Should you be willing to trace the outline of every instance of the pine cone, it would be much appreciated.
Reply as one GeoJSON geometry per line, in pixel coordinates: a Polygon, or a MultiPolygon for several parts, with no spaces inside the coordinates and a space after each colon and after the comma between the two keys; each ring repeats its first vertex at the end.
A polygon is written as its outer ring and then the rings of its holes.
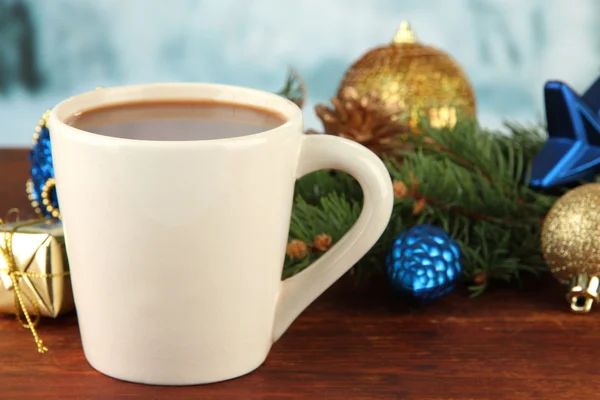
{"type": "MultiPolygon", "coordinates": [[[[409,133],[409,126],[398,122],[399,110],[393,109],[383,103],[377,94],[370,92],[367,96],[359,97],[357,91],[351,87],[346,87],[339,96],[331,100],[333,108],[322,105],[318,105],[314,108],[318,116],[323,122],[325,133],[353,140],[367,147],[379,155],[388,154],[400,148],[404,148],[403,140],[399,136],[404,133],[409,133]]],[[[317,133],[312,130],[307,133],[317,133]]]]}

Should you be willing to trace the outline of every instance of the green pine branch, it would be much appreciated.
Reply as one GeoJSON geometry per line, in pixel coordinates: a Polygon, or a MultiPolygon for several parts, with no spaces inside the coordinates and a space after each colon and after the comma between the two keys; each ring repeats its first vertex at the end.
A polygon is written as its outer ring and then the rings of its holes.
{"type": "Polygon", "coordinates": [[[296,104],[297,104],[301,109],[303,105],[307,96],[306,86],[302,78],[295,69],[290,67],[287,74],[286,79],[283,86],[277,93],[279,95],[288,99],[296,104]]]}
{"type": "MultiPolygon", "coordinates": [[[[555,200],[555,196],[534,191],[527,186],[531,162],[544,140],[543,129],[507,125],[507,132],[490,132],[468,123],[461,123],[452,130],[427,130],[425,134],[409,138],[417,149],[400,153],[398,158],[385,160],[392,179],[400,189],[396,198],[390,223],[378,242],[352,271],[359,280],[384,271],[385,258],[395,237],[402,231],[418,224],[426,223],[441,226],[461,245],[463,258],[463,276],[474,295],[481,293],[493,280],[517,281],[526,273],[536,274],[545,269],[538,245],[542,219],[555,200]]],[[[335,243],[352,225],[358,217],[362,201],[362,193],[358,184],[344,172],[318,171],[299,180],[296,185],[296,197],[290,231],[290,240],[299,239],[310,245],[316,236],[324,233],[330,235],[335,243]]],[[[302,259],[286,258],[283,276],[290,276],[300,271],[324,253],[312,250],[302,259]]]]}

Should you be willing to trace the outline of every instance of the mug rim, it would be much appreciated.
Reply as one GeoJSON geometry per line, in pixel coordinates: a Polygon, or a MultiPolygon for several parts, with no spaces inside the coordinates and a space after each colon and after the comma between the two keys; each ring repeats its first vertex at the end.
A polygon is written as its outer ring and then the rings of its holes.
{"type": "Polygon", "coordinates": [[[126,145],[153,146],[208,145],[218,143],[241,141],[267,137],[284,133],[289,134],[289,128],[293,126],[299,126],[302,132],[302,111],[295,103],[275,93],[242,86],[213,83],[169,82],[125,85],[106,87],[101,87],[72,96],[60,102],[51,109],[48,124],[51,135],[53,131],[67,133],[75,139],[99,141],[105,143],[116,143],[126,145]],[[209,100],[246,106],[252,106],[273,111],[287,119],[284,123],[273,128],[251,134],[231,137],[174,141],[147,139],[137,139],[108,136],[91,132],[70,125],[65,121],[77,113],[97,108],[126,103],[144,101],[159,101],[161,100],[209,100]]]}

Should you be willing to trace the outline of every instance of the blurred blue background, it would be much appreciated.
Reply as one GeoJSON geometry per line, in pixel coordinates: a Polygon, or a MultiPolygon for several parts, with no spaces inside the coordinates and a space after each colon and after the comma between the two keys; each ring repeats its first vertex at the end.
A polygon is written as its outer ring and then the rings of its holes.
{"type": "Polygon", "coordinates": [[[305,107],[306,127],[321,128],[312,108],[316,103],[325,102],[333,95],[346,68],[369,48],[389,43],[402,20],[409,20],[419,40],[447,51],[464,67],[476,90],[479,120],[483,126],[498,128],[504,120],[526,123],[543,122],[543,83],[549,79],[562,79],[581,92],[600,74],[600,0],[527,0],[253,0],[165,0],[0,0],[0,146],[29,146],[35,124],[43,112],[65,97],[99,86],[162,81],[203,81],[235,84],[276,91],[283,85],[288,66],[294,66],[307,83],[309,98],[305,107]]]}

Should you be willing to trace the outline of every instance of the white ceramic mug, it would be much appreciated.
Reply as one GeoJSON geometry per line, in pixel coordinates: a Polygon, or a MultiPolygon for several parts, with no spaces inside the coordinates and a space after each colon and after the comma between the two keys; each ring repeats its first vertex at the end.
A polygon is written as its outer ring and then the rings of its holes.
{"type": "Polygon", "coordinates": [[[256,369],[265,360],[271,346],[306,307],[363,256],[381,235],[389,220],[393,199],[390,177],[380,158],[356,143],[330,135],[303,135],[302,112],[295,104],[277,95],[252,89],[216,84],[166,83],[105,88],[78,95],[61,102],[52,110],[49,121],[57,191],[64,227],[82,343],[87,360],[97,370],[115,378],[149,384],[180,385],[208,383],[236,377],[256,369]],[[191,141],[151,141],[103,136],[75,129],[64,122],[78,112],[118,103],[168,99],[208,99],[264,107],[284,115],[288,121],[273,130],[241,137],[191,141]],[[296,178],[319,169],[345,170],[357,179],[364,192],[364,206],[358,221],[340,241],[309,268],[291,278],[281,281],[296,178]]]}

